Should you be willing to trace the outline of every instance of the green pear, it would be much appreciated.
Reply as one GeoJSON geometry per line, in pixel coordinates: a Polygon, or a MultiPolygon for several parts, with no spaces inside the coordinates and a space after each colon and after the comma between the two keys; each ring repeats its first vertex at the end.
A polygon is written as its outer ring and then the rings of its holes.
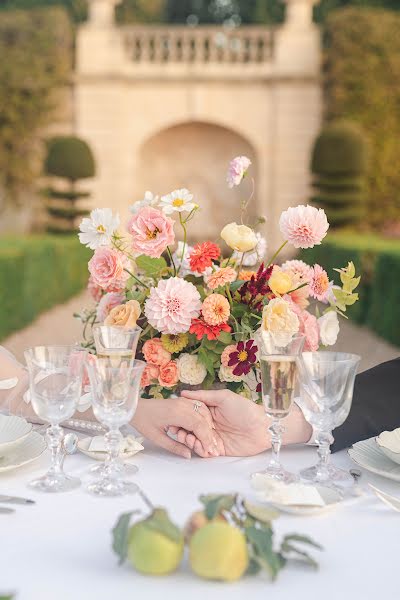
{"type": "Polygon", "coordinates": [[[184,547],[184,538],[180,529],[170,521],[167,513],[164,509],[156,508],[148,518],[137,523],[130,528],[128,542],[128,558],[136,570],[144,574],[153,575],[166,575],[176,570],[182,558],[184,547]]]}
{"type": "Polygon", "coordinates": [[[189,547],[190,555],[189,555],[191,567],[194,573],[203,578],[227,581],[234,581],[239,579],[243,575],[247,568],[249,560],[246,539],[243,533],[237,528],[223,521],[211,521],[196,531],[191,538],[189,547]]]}

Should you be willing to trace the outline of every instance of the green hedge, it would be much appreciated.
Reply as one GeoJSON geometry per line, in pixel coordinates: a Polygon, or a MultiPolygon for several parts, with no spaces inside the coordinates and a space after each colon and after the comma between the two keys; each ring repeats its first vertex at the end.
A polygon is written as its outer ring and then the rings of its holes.
{"type": "Polygon", "coordinates": [[[76,236],[66,236],[60,237],[47,235],[22,238],[0,238],[0,339],[25,326],[33,320],[42,312],[68,299],[82,289],[85,285],[88,277],[87,262],[90,257],[90,252],[80,244],[76,236]]]}
{"type": "Polygon", "coordinates": [[[319,263],[327,270],[330,277],[335,273],[334,280],[339,284],[339,276],[332,270],[346,265],[348,261],[352,260],[362,277],[358,290],[360,298],[356,304],[348,309],[348,316],[357,323],[366,325],[386,340],[400,347],[400,241],[383,239],[376,235],[350,232],[346,233],[330,234],[321,246],[302,251],[301,257],[309,263],[319,263]]]}

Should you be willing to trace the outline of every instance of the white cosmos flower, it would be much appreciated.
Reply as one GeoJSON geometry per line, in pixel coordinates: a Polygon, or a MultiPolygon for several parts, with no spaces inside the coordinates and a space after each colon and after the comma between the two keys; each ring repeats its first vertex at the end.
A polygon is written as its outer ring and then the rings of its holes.
{"type": "MultiPolygon", "coordinates": [[[[257,243],[256,247],[252,251],[244,253],[242,265],[246,267],[252,267],[261,262],[265,255],[267,248],[267,242],[265,238],[261,235],[262,234],[258,232],[255,234],[257,239],[257,243]]],[[[243,255],[241,252],[235,251],[234,250],[233,257],[240,264],[243,255]]]]}
{"type": "Polygon", "coordinates": [[[149,206],[153,207],[157,206],[159,198],[159,196],[158,195],[154,195],[151,191],[146,191],[143,199],[134,203],[134,204],[129,207],[129,209],[132,214],[136,214],[138,211],[144,207],[149,206]]]}
{"type": "Polygon", "coordinates": [[[104,208],[102,209],[96,209],[91,212],[89,218],[83,218],[80,224],[80,228],[79,239],[81,243],[86,245],[90,249],[95,250],[101,246],[105,246],[110,245],[112,236],[119,226],[120,222],[119,214],[114,215],[110,208],[104,208]]]}
{"type": "Polygon", "coordinates": [[[175,190],[169,194],[161,197],[160,206],[166,215],[171,214],[174,212],[183,212],[185,211],[190,212],[197,207],[196,203],[192,202],[194,196],[185,188],[175,190]]]}
{"type": "Polygon", "coordinates": [[[184,277],[191,273],[189,257],[190,257],[190,253],[193,247],[188,245],[189,244],[184,245],[183,241],[178,241],[178,245],[175,251],[172,256],[175,265],[178,270],[179,268],[179,276],[184,277]]]}

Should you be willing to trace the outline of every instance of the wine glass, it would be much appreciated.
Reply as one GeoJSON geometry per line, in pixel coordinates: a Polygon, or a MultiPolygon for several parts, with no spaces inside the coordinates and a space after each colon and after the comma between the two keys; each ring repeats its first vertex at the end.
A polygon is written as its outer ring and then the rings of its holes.
{"type": "Polygon", "coordinates": [[[62,463],[62,449],[63,431],[59,424],[70,418],[75,412],[81,391],[83,367],[86,356],[86,352],[77,352],[73,346],[38,346],[24,351],[30,378],[30,392],[32,407],[40,419],[50,424],[46,432],[48,446],[51,452],[51,467],[45,475],[31,482],[30,486],[41,491],[52,492],[60,492],[74,489],[80,485],[80,479],[64,474],[62,463]]]}
{"type": "MultiPolygon", "coordinates": [[[[262,398],[266,414],[273,420],[269,428],[271,439],[272,456],[267,468],[261,473],[279,481],[287,483],[295,481],[297,477],[283,468],[280,461],[280,451],[284,429],[282,422],[288,415],[292,406],[297,374],[297,359],[303,348],[305,337],[299,334],[294,336],[281,346],[276,344],[269,333],[263,332],[256,339],[259,346],[259,353],[262,387],[262,398]]],[[[282,345],[282,340],[278,341],[282,345]]]]}
{"type": "Polygon", "coordinates": [[[99,358],[106,357],[112,358],[114,364],[118,365],[119,360],[135,358],[137,346],[142,330],[138,325],[132,328],[126,328],[121,326],[97,325],[93,327],[93,333],[96,350],[96,353],[99,358]]]}
{"type": "Polygon", "coordinates": [[[96,361],[87,365],[91,386],[93,412],[100,423],[110,429],[105,435],[105,439],[108,455],[103,468],[100,472],[99,479],[88,486],[87,490],[97,495],[110,496],[118,496],[138,491],[138,486],[131,482],[123,481],[122,476],[124,469],[119,457],[122,435],[119,429],[131,420],[136,410],[139,398],[141,378],[145,365],[143,361],[123,359],[116,365],[112,357],[100,358],[96,361]]]}
{"type": "Polygon", "coordinates": [[[315,440],[318,445],[318,453],[319,459],[316,465],[301,471],[300,476],[307,481],[335,487],[335,482],[339,482],[353,484],[353,479],[349,473],[336,467],[330,463],[330,447],[334,440],[332,430],[341,425],[346,419],[351,408],[355,378],[360,360],[360,356],[353,354],[338,352],[320,351],[322,352],[304,352],[298,361],[299,367],[300,395],[299,404],[307,421],[313,426],[315,433],[315,440]]]}

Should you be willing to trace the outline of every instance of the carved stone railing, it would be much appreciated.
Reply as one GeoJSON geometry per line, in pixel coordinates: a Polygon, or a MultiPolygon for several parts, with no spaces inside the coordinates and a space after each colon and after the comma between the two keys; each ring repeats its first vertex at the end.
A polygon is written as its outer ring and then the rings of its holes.
{"type": "Polygon", "coordinates": [[[192,28],[185,26],[149,26],[124,26],[120,28],[122,34],[125,53],[133,63],[151,63],[155,64],[176,63],[199,63],[262,64],[273,60],[273,32],[271,28],[251,26],[232,29],[227,29],[215,26],[203,26],[192,28]]]}

